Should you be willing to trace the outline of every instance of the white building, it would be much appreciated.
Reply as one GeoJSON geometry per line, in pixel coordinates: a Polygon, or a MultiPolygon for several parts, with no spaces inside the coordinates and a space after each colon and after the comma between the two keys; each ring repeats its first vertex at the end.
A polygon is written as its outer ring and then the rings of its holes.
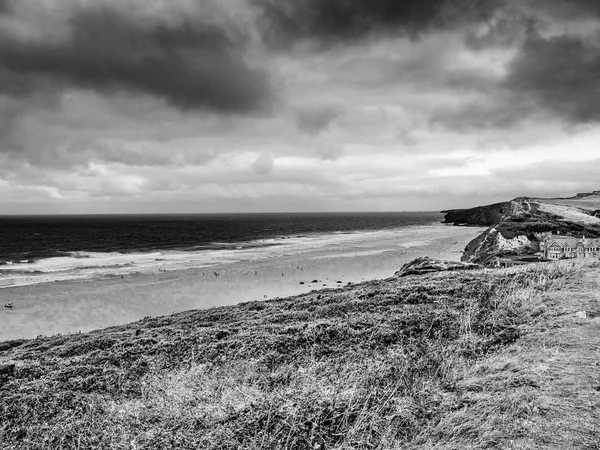
{"type": "Polygon", "coordinates": [[[600,257],[600,239],[578,238],[567,236],[548,235],[540,244],[540,249],[543,255],[544,259],[553,260],[579,258],[600,257]]]}

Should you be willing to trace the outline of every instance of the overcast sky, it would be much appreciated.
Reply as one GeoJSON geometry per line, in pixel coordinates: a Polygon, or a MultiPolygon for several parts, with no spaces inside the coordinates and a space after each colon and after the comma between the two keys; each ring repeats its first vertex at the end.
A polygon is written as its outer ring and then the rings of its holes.
{"type": "Polygon", "coordinates": [[[0,213],[101,213],[416,210],[468,207],[522,196],[555,196],[600,189],[600,0],[0,0],[0,213]]]}

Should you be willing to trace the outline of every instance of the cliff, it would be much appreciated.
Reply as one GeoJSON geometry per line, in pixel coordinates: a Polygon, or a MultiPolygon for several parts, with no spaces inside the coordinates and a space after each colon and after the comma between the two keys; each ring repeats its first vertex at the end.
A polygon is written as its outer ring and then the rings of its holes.
{"type": "Polygon", "coordinates": [[[462,261],[484,264],[489,263],[494,257],[535,255],[540,249],[540,241],[550,233],[575,236],[600,237],[600,191],[595,191],[568,198],[541,198],[519,197],[511,201],[461,210],[442,211],[446,213],[444,222],[457,225],[478,226],[484,225],[490,228],[468,244],[462,257],[462,261]]]}
{"type": "Polygon", "coordinates": [[[440,212],[445,213],[444,223],[452,223],[456,225],[485,226],[491,226],[498,222],[509,206],[511,202],[504,202],[486,206],[480,206],[468,209],[445,210],[440,212]]]}

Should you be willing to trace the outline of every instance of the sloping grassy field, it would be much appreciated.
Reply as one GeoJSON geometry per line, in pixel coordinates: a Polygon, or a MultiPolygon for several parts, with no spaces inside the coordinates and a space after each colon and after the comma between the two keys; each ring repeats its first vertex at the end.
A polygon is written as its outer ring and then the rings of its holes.
{"type": "Polygon", "coordinates": [[[0,449],[368,449],[597,448],[594,386],[594,358],[576,367],[563,363],[596,340],[585,341],[588,323],[574,320],[573,310],[597,302],[598,264],[555,263],[515,269],[442,274],[378,281],[278,300],[176,314],[89,333],[0,343],[0,449]],[[564,350],[569,333],[579,333],[582,340],[572,353],[564,350]],[[568,389],[560,385],[566,378],[560,370],[573,371],[568,389]],[[588,385],[579,379],[589,369],[588,385]],[[581,404],[581,388],[586,391],[586,404],[581,404]],[[556,435],[557,423],[566,431],[556,435]]]}
{"type": "Polygon", "coordinates": [[[573,198],[551,199],[539,199],[541,202],[551,204],[567,206],[590,210],[596,211],[600,210],[600,194],[596,194],[580,198],[573,198]]]}

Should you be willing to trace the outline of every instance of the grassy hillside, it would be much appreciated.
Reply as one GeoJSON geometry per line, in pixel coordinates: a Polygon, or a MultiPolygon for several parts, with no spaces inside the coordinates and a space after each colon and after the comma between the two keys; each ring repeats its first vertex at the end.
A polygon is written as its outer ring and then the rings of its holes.
{"type": "Polygon", "coordinates": [[[582,193],[570,198],[561,198],[539,199],[541,201],[552,204],[568,206],[592,211],[600,211],[600,191],[595,191],[591,193],[582,193]]]}
{"type": "Polygon", "coordinates": [[[391,279],[269,302],[257,302],[155,318],[90,333],[0,343],[0,441],[3,449],[158,449],[181,448],[235,449],[432,448],[494,448],[528,436],[528,415],[535,413],[537,388],[532,374],[524,373],[512,362],[497,364],[519,342],[559,316],[562,308],[553,295],[582,271],[571,263],[500,271],[478,271],[391,279]]]}

